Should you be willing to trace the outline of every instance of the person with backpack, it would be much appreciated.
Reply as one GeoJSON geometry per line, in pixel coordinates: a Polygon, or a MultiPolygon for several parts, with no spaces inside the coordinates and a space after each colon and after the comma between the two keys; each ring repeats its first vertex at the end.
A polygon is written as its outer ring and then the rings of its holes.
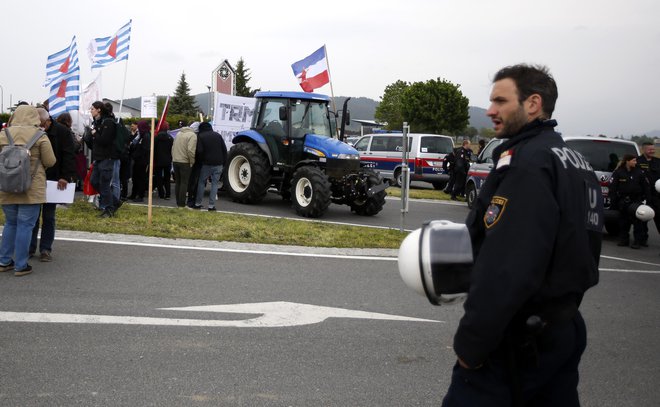
{"type": "MultiPolygon", "coordinates": [[[[58,189],[64,190],[76,175],[76,165],[73,139],[68,128],[52,119],[45,108],[37,108],[41,123],[41,127],[45,130],[56,158],[56,164],[46,170],[46,179],[58,183],[58,189]]],[[[31,257],[37,250],[37,240],[39,233],[39,219],[41,216],[41,237],[38,248],[40,254],[39,261],[44,262],[52,261],[51,253],[54,240],[56,223],[56,203],[46,202],[41,206],[41,215],[37,217],[32,233],[29,252],[31,257]]]]}
{"type": "Polygon", "coordinates": [[[90,109],[93,119],[92,127],[91,131],[87,132],[84,139],[86,144],[92,151],[93,170],[91,176],[91,184],[100,194],[99,206],[103,211],[98,217],[106,218],[115,216],[116,211],[121,205],[121,201],[113,195],[111,186],[114,168],[114,144],[116,132],[116,124],[114,119],[102,101],[95,101],[92,105],[90,109]]]}
{"type": "MultiPolygon", "coordinates": [[[[22,105],[17,107],[10,121],[9,127],[0,132],[0,155],[13,144],[27,147],[37,134],[41,134],[29,148],[29,186],[22,192],[12,192],[0,191],[0,202],[5,218],[5,222],[0,245],[0,272],[14,271],[14,276],[23,276],[32,272],[32,267],[28,263],[31,235],[42,204],[46,202],[46,175],[45,168],[50,168],[57,162],[49,139],[39,126],[41,122],[36,108],[28,105],[22,105]]],[[[3,184],[9,168],[3,164],[0,167],[0,185],[5,189],[3,184]]]]}

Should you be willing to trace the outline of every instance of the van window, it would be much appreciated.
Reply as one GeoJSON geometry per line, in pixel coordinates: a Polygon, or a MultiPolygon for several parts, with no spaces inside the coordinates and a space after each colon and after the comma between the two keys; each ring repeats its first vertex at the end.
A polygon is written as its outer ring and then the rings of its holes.
{"type": "Polygon", "coordinates": [[[443,137],[439,137],[428,136],[420,138],[420,152],[425,153],[448,154],[452,152],[453,148],[453,141],[449,138],[443,137]]]}
{"type": "Polygon", "coordinates": [[[357,141],[357,142],[354,147],[355,147],[356,150],[361,151],[367,151],[367,150],[369,143],[370,137],[364,137],[357,141]]]}
{"type": "Polygon", "coordinates": [[[566,140],[567,145],[572,149],[582,154],[592,167],[596,171],[610,172],[614,170],[619,161],[626,154],[638,155],[634,145],[613,141],[595,139],[597,140],[566,140]]]}

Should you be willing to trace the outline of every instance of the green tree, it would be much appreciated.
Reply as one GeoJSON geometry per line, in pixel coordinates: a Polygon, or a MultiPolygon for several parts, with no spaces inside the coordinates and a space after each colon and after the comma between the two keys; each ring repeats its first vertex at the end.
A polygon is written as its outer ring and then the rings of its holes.
{"type": "Polygon", "coordinates": [[[475,127],[471,126],[469,126],[462,132],[464,136],[471,138],[479,134],[479,132],[475,127]]]}
{"type": "Polygon", "coordinates": [[[406,89],[401,98],[401,112],[404,119],[414,132],[456,135],[465,129],[469,123],[468,100],[459,89],[460,85],[456,85],[446,80],[438,78],[437,80],[429,80],[425,82],[415,82],[406,89]]]}
{"type": "Polygon", "coordinates": [[[251,79],[250,69],[246,68],[242,56],[238,61],[236,65],[235,73],[236,85],[236,96],[253,97],[257,91],[261,91],[258,89],[252,90],[248,85],[248,83],[251,79]]]}
{"type": "Polygon", "coordinates": [[[479,135],[486,138],[493,138],[495,135],[495,130],[491,128],[482,127],[479,132],[479,135]]]}
{"type": "Polygon", "coordinates": [[[199,109],[195,102],[194,97],[190,95],[190,89],[186,79],[185,73],[182,73],[173,97],[171,98],[170,103],[169,112],[173,114],[180,114],[188,116],[195,116],[199,109]]]}
{"type": "Polygon", "coordinates": [[[387,129],[392,130],[401,130],[404,121],[401,109],[402,103],[401,101],[403,94],[410,85],[406,82],[399,80],[398,81],[386,87],[380,102],[375,111],[375,119],[382,123],[387,123],[387,129]]]}

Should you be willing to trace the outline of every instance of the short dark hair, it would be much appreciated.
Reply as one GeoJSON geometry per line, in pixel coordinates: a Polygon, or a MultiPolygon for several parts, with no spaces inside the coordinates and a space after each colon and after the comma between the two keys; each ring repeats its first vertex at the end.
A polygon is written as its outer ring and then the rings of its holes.
{"type": "Polygon", "coordinates": [[[642,145],[642,147],[647,146],[654,146],[654,143],[649,142],[647,141],[648,142],[643,142],[642,145]]]}
{"type": "Polygon", "coordinates": [[[519,96],[519,104],[523,102],[530,96],[534,94],[540,95],[542,100],[542,110],[546,119],[551,118],[554,110],[556,101],[558,97],[558,92],[555,80],[549,72],[547,67],[540,65],[535,65],[519,64],[503,68],[494,75],[493,83],[507,78],[511,79],[515,82],[519,96]]]}

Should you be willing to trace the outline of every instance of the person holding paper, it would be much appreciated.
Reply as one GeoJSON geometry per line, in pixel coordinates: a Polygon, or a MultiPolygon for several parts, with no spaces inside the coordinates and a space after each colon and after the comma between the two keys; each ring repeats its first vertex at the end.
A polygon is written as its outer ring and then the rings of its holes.
{"type": "MultiPolygon", "coordinates": [[[[54,152],[56,160],[56,164],[46,170],[46,179],[58,183],[57,188],[65,191],[70,181],[71,183],[76,175],[75,147],[69,130],[63,125],[53,120],[44,108],[37,108],[42,127],[46,132],[54,152]]],[[[56,202],[47,202],[41,205],[41,236],[38,247],[40,255],[39,260],[43,262],[52,262],[51,252],[55,234],[56,220],[56,202]]],[[[37,240],[39,229],[39,218],[38,216],[32,232],[31,242],[29,250],[30,256],[35,255],[37,248],[37,240]]]]}

